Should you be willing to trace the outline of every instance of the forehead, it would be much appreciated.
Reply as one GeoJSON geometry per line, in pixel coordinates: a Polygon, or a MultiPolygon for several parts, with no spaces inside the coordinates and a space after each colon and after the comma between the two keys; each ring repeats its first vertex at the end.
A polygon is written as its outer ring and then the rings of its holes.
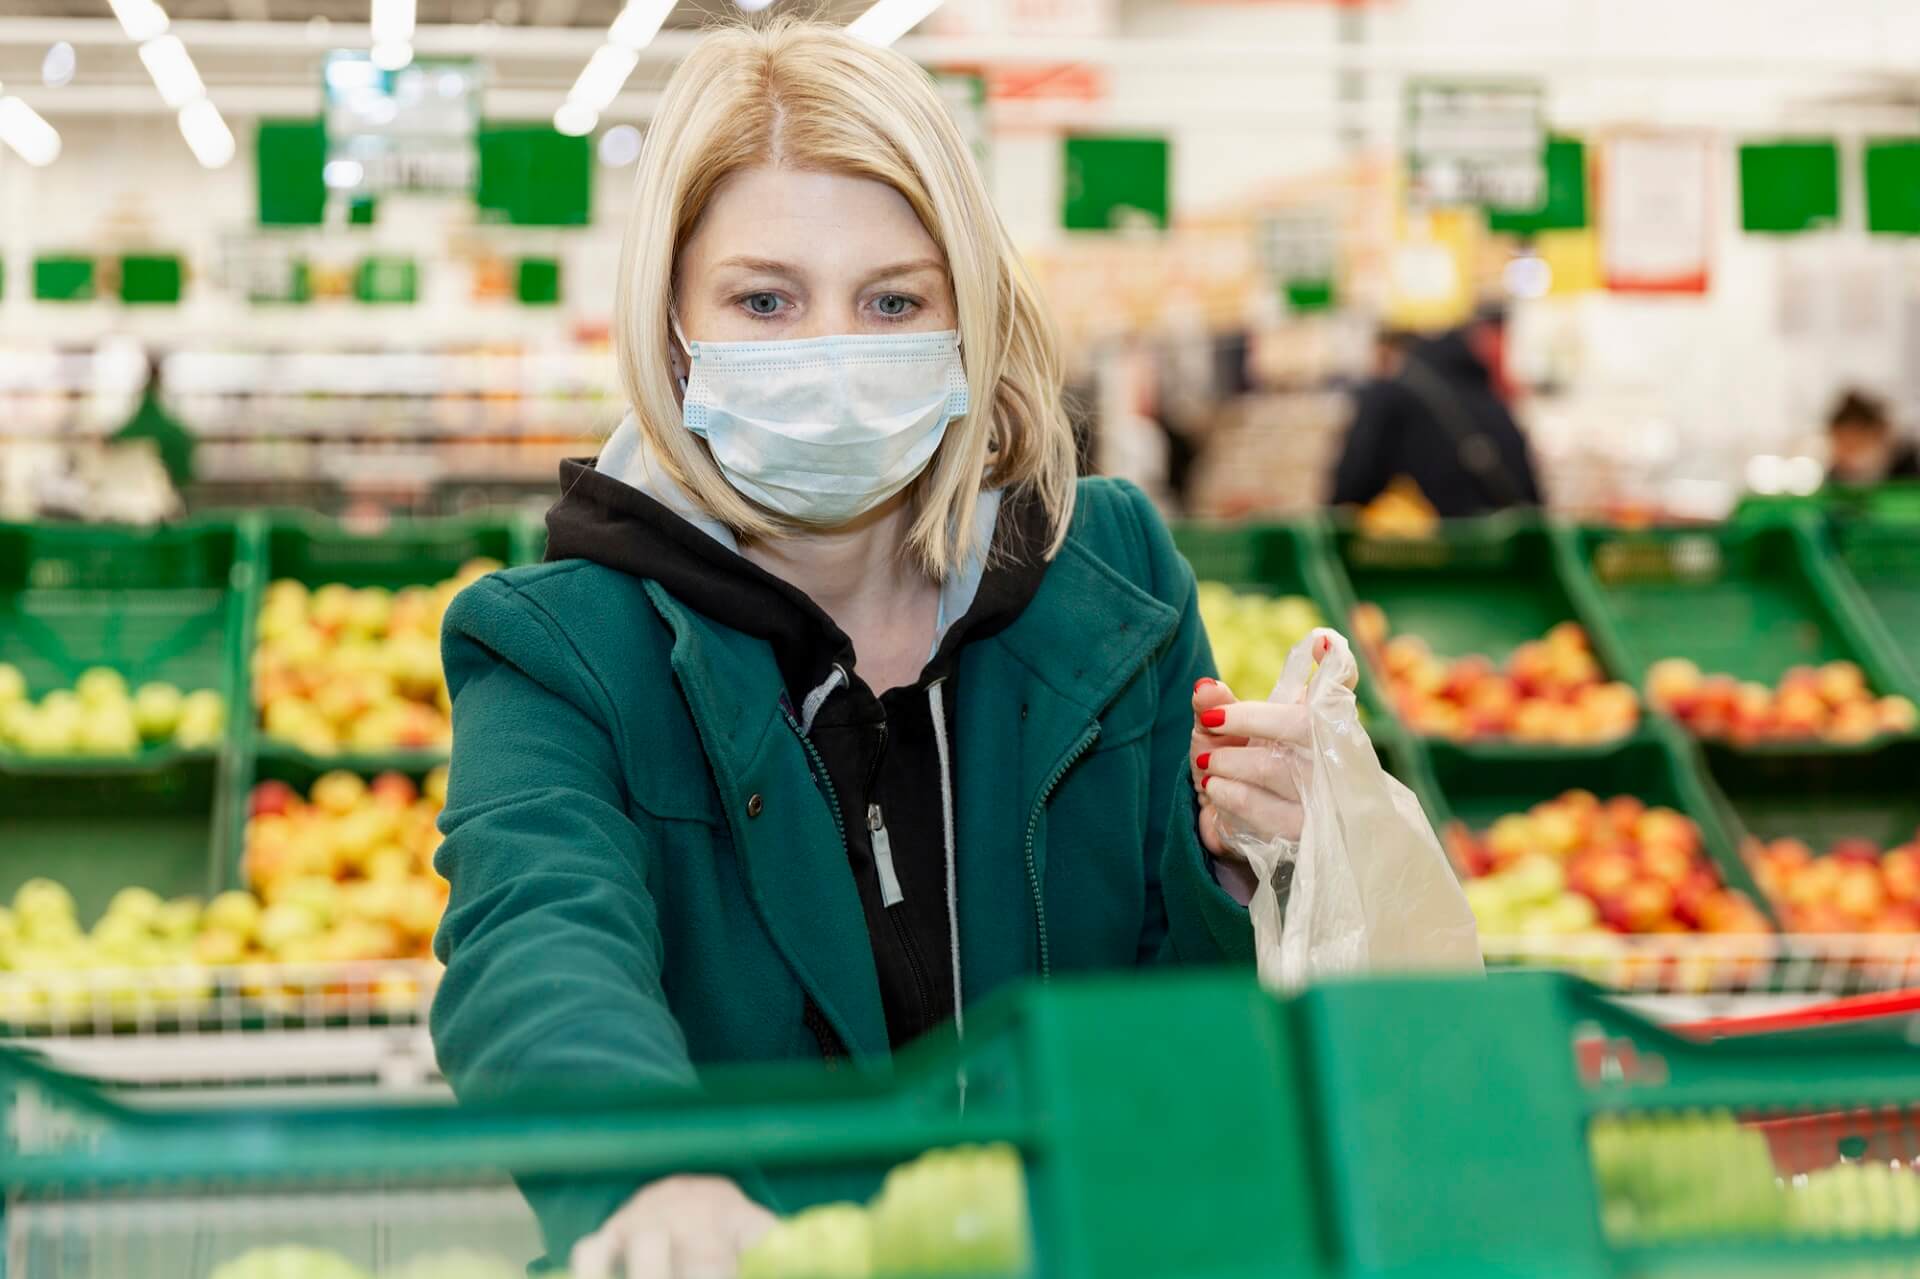
{"type": "Polygon", "coordinates": [[[733,255],[775,259],[826,275],[849,274],[883,263],[926,257],[941,258],[938,246],[899,191],[877,180],[834,173],[759,166],[730,175],[716,190],[680,254],[682,271],[698,271],[733,255]]]}

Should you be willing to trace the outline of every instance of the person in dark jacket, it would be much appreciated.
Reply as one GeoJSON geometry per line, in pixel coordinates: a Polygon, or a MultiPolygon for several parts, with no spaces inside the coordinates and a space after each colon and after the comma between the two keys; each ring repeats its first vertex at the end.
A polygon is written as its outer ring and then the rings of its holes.
{"type": "Polygon", "coordinates": [[[1498,347],[1499,319],[1485,316],[1464,327],[1408,346],[1397,375],[1368,382],[1356,395],[1355,412],[1331,481],[1330,505],[1363,505],[1378,496],[1399,476],[1410,477],[1442,518],[1466,517],[1512,507],[1541,505],[1541,493],[1525,438],[1499,392],[1487,355],[1498,347]]]}
{"type": "Polygon", "coordinates": [[[1889,481],[1920,479],[1920,452],[1912,443],[1899,440],[1884,402],[1857,389],[1843,392],[1829,416],[1828,428],[1830,448],[1829,481],[1840,486],[1867,486],[1889,481]]]}
{"type": "MultiPolygon", "coordinates": [[[[516,1087],[691,1088],[709,1066],[800,1058],[878,1064],[903,1045],[1022,977],[1163,963],[1249,962],[1251,874],[1223,837],[1222,813],[1262,840],[1297,840],[1303,819],[1296,780],[1276,744],[1307,746],[1305,708],[1238,701],[1216,682],[1191,571],[1142,493],[1112,480],[1078,480],[1049,325],[963,141],[924,71],[837,28],[785,22],[707,35],[675,72],[649,129],[623,254],[615,341],[631,412],[595,460],[565,465],[545,562],[485,577],[454,600],[442,636],[456,734],[437,865],[451,889],[435,949],[446,965],[431,1017],[438,1062],[462,1098],[516,1087]]],[[[747,1166],[687,1177],[523,1180],[552,1257],[595,1279],[625,1256],[629,1275],[725,1274],[779,1210],[848,1191],[747,1166]]]]}

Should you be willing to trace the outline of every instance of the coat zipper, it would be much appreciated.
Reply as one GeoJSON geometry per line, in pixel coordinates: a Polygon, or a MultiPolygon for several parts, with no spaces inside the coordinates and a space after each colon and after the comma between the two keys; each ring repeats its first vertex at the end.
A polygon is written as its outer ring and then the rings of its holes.
{"type": "Polygon", "coordinates": [[[922,1028],[931,1028],[933,1021],[931,984],[918,946],[898,907],[903,903],[882,810],[872,798],[883,764],[888,740],[888,723],[883,714],[878,726],[878,741],[867,781],[869,844],[882,897],[883,913],[888,919],[908,964],[919,1005],[919,1023],[922,1028]]]}
{"type": "Polygon", "coordinates": [[[1040,969],[1043,980],[1050,977],[1050,952],[1044,903],[1037,868],[1035,845],[1039,818],[1051,795],[1066,773],[1096,740],[1099,734],[1098,722],[1090,725],[1072,749],[1056,768],[1043,787],[1030,815],[1025,838],[1026,867],[1037,929],[1040,957],[1040,969]]]}

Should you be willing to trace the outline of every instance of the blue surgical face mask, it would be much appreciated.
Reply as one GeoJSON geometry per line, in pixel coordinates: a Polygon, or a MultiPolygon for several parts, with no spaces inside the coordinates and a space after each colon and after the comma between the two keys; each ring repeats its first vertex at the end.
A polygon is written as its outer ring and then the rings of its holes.
{"type": "Polygon", "coordinates": [[[725,477],[742,495],[790,519],[827,528],[849,522],[897,494],[927,467],[950,422],[968,411],[968,391],[957,331],[927,333],[832,336],[801,340],[684,343],[690,364],[683,397],[683,425],[706,440],[725,477]]]}

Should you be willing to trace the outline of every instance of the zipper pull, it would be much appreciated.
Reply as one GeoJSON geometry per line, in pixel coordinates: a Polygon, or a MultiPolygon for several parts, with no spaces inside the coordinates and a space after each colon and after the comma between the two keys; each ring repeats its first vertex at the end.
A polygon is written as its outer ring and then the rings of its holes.
{"type": "Polygon", "coordinates": [[[870,842],[875,863],[884,907],[891,908],[905,899],[896,874],[889,837],[879,804],[868,804],[867,823],[870,834],[870,842]]]}

